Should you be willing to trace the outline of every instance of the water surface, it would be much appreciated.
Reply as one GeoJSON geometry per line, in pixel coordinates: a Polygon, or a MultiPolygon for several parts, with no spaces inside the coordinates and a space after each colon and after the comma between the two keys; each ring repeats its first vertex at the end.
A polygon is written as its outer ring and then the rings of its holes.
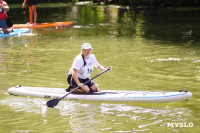
{"type": "MultiPolygon", "coordinates": [[[[98,6],[94,5],[82,6],[62,6],[48,7],[43,5],[38,7],[38,22],[71,21],[74,23],[74,27],[31,29],[31,33],[21,36],[0,39],[0,108],[1,114],[0,116],[1,132],[53,132],[110,132],[114,133],[121,132],[198,132],[200,123],[199,118],[199,103],[200,59],[199,35],[200,27],[198,24],[200,20],[199,9],[192,10],[165,8],[134,8],[115,6],[98,6]],[[81,45],[85,42],[90,42],[93,48],[93,52],[101,64],[106,67],[111,65],[114,68],[112,72],[106,73],[95,80],[103,90],[133,90],[156,91],[178,91],[182,89],[187,89],[193,93],[193,97],[188,101],[160,104],[149,104],[106,102],[72,101],[61,101],[56,109],[48,108],[44,105],[49,99],[36,98],[19,96],[10,96],[7,92],[8,88],[19,84],[25,86],[59,87],[63,88],[67,88],[66,76],[71,66],[73,59],[81,51],[81,45]],[[192,123],[193,127],[169,127],[167,123],[192,123]]],[[[9,12],[9,16],[16,23],[26,23],[28,20],[28,13],[24,14],[20,7],[13,5],[13,9],[9,12]]],[[[99,70],[94,70],[92,76],[98,74],[99,70]]]]}

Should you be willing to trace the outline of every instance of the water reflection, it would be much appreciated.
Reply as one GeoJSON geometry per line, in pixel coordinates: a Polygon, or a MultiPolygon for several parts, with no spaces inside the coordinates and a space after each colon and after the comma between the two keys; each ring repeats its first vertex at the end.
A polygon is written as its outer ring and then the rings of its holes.
{"type": "MultiPolygon", "coordinates": [[[[199,42],[199,28],[198,24],[199,20],[199,11],[180,11],[175,8],[152,8],[144,7],[132,8],[128,8],[121,6],[98,6],[94,5],[76,6],[69,6],[65,6],[57,7],[48,7],[38,8],[39,15],[38,16],[38,22],[45,22],[68,21],[72,21],[76,27],[86,27],[92,25],[94,26],[92,31],[93,35],[99,34],[108,36],[113,35],[116,37],[142,37],[146,39],[155,40],[162,40],[163,42],[170,41],[181,43],[180,45],[188,46],[199,45],[195,42],[199,42]],[[103,23],[104,27],[98,28],[96,26],[103,23]]],[[[24,12],[20,7],[20,11],[18,8],[13,8],[9,13],[9,17],[12,18],[14,23],[26,23],[25,21],[28,17],[28,13],[24,14],[24,12]]]]}
{"type": "MultiPolygon", "coordinates": [[[[73,101],[60,101],[56,108],[48,108],[45,104],[47,99],[8,96],[5,100],[1,100],[0,104],[9,106],[14,112],[18,112],[25,113],[30,117],[36,116],[41,121],[43,121],[43,125],[48,125],[48,127],[54,124],[55,120],[56,119],[65,123],[66,123],[67,130],[64,129],[59,131],[87,132],[103,131],[110,132],[126,132],[147,131],[151,131],[154,126],[160,129],[165,129],[165,131],[171,131],[175,129],[171,128],[166,128],[168,122],[186,122],[190,121],[192,116],[192,112],[189,108],[185,107],[170,106],[167,104],[146,104],[144,107],[144,104],[118,103],[91,102],[73,101]],[[39,116],[35,115],[38,114],[39,116]]],[[[57,128],[63,128],[63,126],[59,127],[58,123],[56,124],[57,128]]],[[[14,119],[19,119],[16,115],[14,119]]],[[[18,126],[22,126],[19,122],[18,126]]],[[[32,129],[32,126],[27,129],[32,129]]],[[[32,131],[37,131],[36,129],[32,131]]],[[[23,121],[26,122],[26,120],[23,121]]]]}

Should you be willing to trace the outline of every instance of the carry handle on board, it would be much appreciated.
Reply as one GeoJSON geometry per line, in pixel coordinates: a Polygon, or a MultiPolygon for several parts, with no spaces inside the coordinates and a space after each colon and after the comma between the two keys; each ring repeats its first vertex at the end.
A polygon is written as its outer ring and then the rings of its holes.
{"type": "MultiPolygon", "coordinates": [[[[62,97],[57,99],[50,100],[45,104],[49,107],[52,107],[53,108],[57,105],[59,101],[68,95],[72,93],[81,87],[79,86],[77,87],[62,97]]],[[[84,83],[84,85],[85,85],[91,81],[92,80],[96,78],[106,72],[110,70],[108,69],[106,69],[106,70],[97,75],[84,83]]]]}

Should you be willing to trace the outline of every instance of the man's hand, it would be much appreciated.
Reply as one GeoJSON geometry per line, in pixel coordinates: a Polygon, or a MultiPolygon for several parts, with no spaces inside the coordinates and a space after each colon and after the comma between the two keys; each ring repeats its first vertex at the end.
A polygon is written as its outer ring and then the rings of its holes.
{"type": "Polygon", "coordinates": [[[110,66],[106,68],[110,71],[112,71],[112,67],[110,66]]]}
{"type": "Polygon", "coordinates": [[[85,85],[83,83],[79,83],[78,86],[80,86],[81,88],[85,85]]]}

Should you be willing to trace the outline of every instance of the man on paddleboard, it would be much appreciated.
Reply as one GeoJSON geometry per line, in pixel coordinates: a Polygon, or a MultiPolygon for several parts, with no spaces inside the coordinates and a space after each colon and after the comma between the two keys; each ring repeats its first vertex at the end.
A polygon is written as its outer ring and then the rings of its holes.
{"type": "MultiPolygon", "coordinates": [[[[81,53],[78,55],[76,57],[73,62],[72,66],[70,69],[69,73],[67,77],[67,81],[70,86],[69,87],[69,88],[65,90],[69,92],[71,91],[76,87],[80,86],[81,88],[73,92],[78,93],[82,93],[97,92],[100,90],[98,84],[97,84],[93,81],[92,81],[85,85],[82,83],[84,83],[89,80],[89,78],[92,72],[94,67],[95,67],[101,71],[105,71],[106,69],[106,68],[100,65],[97,60],[94,54],[91,54],[92,48],[90,43],[84,43],[82,46],[81,53]]],[[[112,68],[111,66],[107,68],[110,72],[112,69],[112,68]]]]}

